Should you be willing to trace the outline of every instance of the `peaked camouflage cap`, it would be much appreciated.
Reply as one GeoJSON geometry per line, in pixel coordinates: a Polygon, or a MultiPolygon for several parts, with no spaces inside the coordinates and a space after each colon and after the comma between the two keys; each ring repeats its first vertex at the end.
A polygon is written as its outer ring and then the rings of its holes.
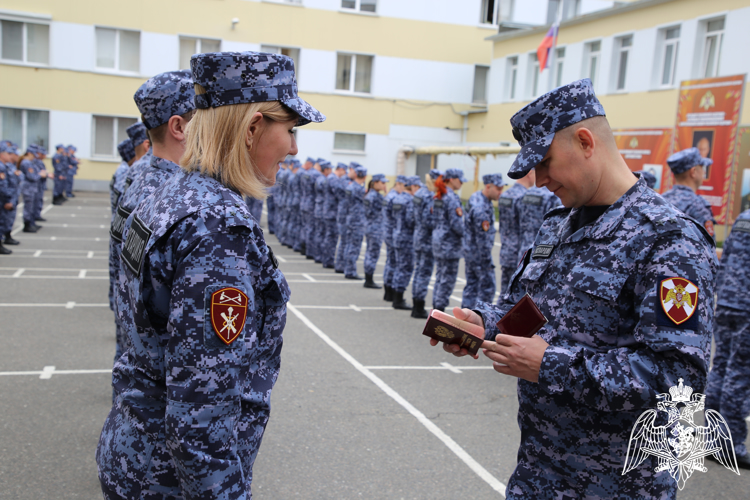
{"type": "Polygon", "coordinates": [[[459,179],[462,183],[466,183],[467,179],[465,178],[464,173],[461,169],[453,168],[451,169],[447,169],[443,175],[444,180],[459,179]]]}
{"type": "Polygon", "coordinates": [[[193,55],[191,59],[191,67],[194,81],[206,90],[205,94],[195,95],[196,108],[203,109],[243,103],[279,101],[299,115],[298,126],[314,122],[322,122],[327,118],[298,96],[293,60],[286,55],[252,52],[217,52],[193,55]]]}
{"type": "Polygon", "coordinates": [[[485,185],[490,184],[500,187],[504,186],[506,184],[503,180],[501,172],[494,174],[488,174],[483,176],[482,180],[485,185]]]}
{"type": "Polygon", "coordinates": [[[194,98],[195,92],[191,72],[187,70],[181,70],[162,73],[151,78],[139,87],[134,96],[134,100],[142,115],[145,126],[149,129],[154,129],[168,122],[172,116],[186,114],[195,108],[194,98]]]}
{"type": "Polygon", "coordinates": [[[698,148],[693,147],[675,153],[668,158],[667,162],[673,174],[677,175],[687,171],[696,166],[700,166],[707,167],[713,164],[713,160],[709,158],[704,158],[701,156],[698,148]]]}
{"type": "Polygon", "coordinates": [[[511,179],[522,179],[530,170],[540,163],[548,151],[556,132],[582,121],[597,116],[605,116],[605,111],[594,92],[591,80],[587,78],[557,88],[545,94],[523,108],[512,117],[510,121],[513,128],[513,135],[522,148],[514,161],[508,174],[511,179]]]}
{"type": "Polygon", "coordinates": [[[132,141],[129,139],[125,139],[118,144],[117,148],[120,155],[124,162],[129,162],[135,155],[135,153],[132,141]]]}
{"type": "Polygon", "coordinates": [[[146,126],[141,122],[136,122],[136,123],[127,128],[126,131],[129,137],[132,142],[134,147],[138,146],[148,139],[146,126]]]}

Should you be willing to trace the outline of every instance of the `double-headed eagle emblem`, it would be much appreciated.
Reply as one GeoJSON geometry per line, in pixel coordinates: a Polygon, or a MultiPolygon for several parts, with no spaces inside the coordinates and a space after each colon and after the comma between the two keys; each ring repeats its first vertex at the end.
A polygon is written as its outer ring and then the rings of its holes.
{"type": "Polygon", "coordinates": [[[694,393],[691,387],[683,385],[683,379],[679,378],[679,386],[672,386],[667,394],[658,394],[657,410],[648,410],[641,415],[636,422],[631,433],[623,475],[636,468],[649,456],[657,457],[659,463],[654,472],[668,471],[677,482],[679,489],[683,489],[687,480],[696,469],[705,473],[704,458],[711,455],[728,469],[740,475],[730,432],[726,422],[720,414],[713,410],[705,410],[705,427],[694,423],[694,413],[704,410],[705,394],[694,393]]]}

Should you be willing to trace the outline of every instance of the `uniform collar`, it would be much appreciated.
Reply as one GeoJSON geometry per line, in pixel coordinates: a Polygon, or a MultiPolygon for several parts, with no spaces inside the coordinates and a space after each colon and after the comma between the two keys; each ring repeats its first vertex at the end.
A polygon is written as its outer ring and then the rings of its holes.
{"type": "Polygon", "coordinates": [[[180,167],[172,161],[168,160],[152,155],[150,159],[150,166],[162,170],[173,172],[179,169],[180,167]]]}

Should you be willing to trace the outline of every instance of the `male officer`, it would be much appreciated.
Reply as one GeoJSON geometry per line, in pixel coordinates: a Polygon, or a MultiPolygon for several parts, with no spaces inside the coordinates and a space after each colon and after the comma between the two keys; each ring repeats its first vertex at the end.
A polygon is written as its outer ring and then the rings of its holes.
{"type": "Polygon", "coordinates": [[[518,256],[521,244],[521,239],[518,203],[535,182],[535,171],[531,170],[526,176],[516,181],[510,188],[503,192],[498,201],[498,223],[501,246],[499,258],[501,269],[501,279],[500,296],[498,300],[499,305],[502,301],[502,295],[506,291],[512,275],[518,264],[518,256]]]}
{"type": "Polygon", "coordinates": [[[367,173],[367,169],[360,165],[354,167],[355,175],[354,181],[346,189],[346,196],[348,199],[348,205],[346,219],[346,229],[347,233],[346,242],[344,273],[346,278],[359,280],[363,279],[357,273],[357,263],[361,250],[362,242],[364,235],[365,223],[364,200],[365,190],[364,186],[367,173]]]}
{"type": "MultiPolygon", "coordinates": [[[[307,173],[303,166],[298,160],[293,160],[293,175],[290,180],[291,206],[290,212],[291,216],[289,226],[291,233],[291,244],[294,251],[301,253],[304,251],[303,231],[303,222],[300,210],[301,196],[301,179],[307,173]]],[[[311,161],[309,157],[305,165],[311,161]]]]}
{"type": "MultiPolygon", "coordinates": [[[[484,351],[499,373],[518,377],[520,444],[517,467],[510,478],[506,493],[507,499],[534,498],[676,498],[677,484],[667,470],[656,472],[660,460],[650,455],[635,470],[623,475],[630,433],[638,417],[646,410],[656,408],[659,397],[681,382],[701,393],[705,385],[709,358],[710,328],[713,317],[713,286],[717,265],[713,242],[702,227],[681,213],[633,176],[620,154],[590,80],[584,79],[556,89],[523,108],[510,120],[521,150],[507,175],[517,179],[534,167],[537,185],[549,187],[565,206],[548,213],[531,249],[517,269],[501,307],[479,302],[475,311],[454,309],[459,317],[485,327],[484,351]],[[549,322],[530,339],[499,334],[496,322],[528,292],[549,322]]],[[[445,346],[445,351],[463,353],[453,346],[445,346]]]]}
{"type": "Polygon", "coordinates": [[[0,143],[0,163],[4,165],[5,169],[5,173],[8,183],[8,188],[11,195],[11,199],[0,208],[0,225],[4,227],[4,232],[0,233],[0,237],[4,236],[3,245],[17,245],[20,243],[13,238],[11,233],[15,220],[22,176],[22,171],[17,169],[18,155],[17,147],[9,140],[4,143],[0,143]]]}
{"type": "Polygon", "coordinates": [[[274,230],[277,238],[282,245],[286,245],[286,227],[287,207],[286,205],[288,182],[290,159],[286,159],[280,163],[280,168],[277,173],[274,197],[274,208],[275,212],[274,223],[274,230]]]}
{"type": "Polygon", "coordinates": [[[729,236],[724,243],[721,261],[716,283],[717,303],[713,333],[716,347],[711,371],[709,375],[705,406],[720,412],[726,421],[731,434],[738,466],[745,469],[750,469],[750,455],[745,445],[747,437],[747,425],[745,419],[750,411],[748,404],[750,400],[750,320],[747,315],[750,308],[750,209],[740,214],[736,220],[729,236]]]}
{"type": "Polygon", "coordinates": [[[52,162],[54,178],[53,198],[52,205],[62,205],[67,199],[64,194],[67,178],[67,172],[69,169],[69,163],[66,150],[64,144],[58,144],[56,147],[56,154],[52,157],[52,162]]]}
{"type": "Polygon", "coordinates": [[[110,306],[115,312],[117,346],[116,345],[115,363],[126,347],[125,342],[127,337],[120,330],[120,320],[113,296],[120,269],[120,257],[126,220],[136,207],[179,170],[179,160],[184,152],[185,130],[194,113],[194,84],[189,70],[162,73],[148,80],[138,88],[134,96],[134,100],[141,113],[144,126],[148,129],[150,147],[153,146],[152,154],[145,155],[140,159],[149,158],[149,164],[132,173],[135,166],[131,167],[128,177],[132,179],[131,185],[121,196],[110,230],[110,306]]]}
{"type": "Polygon", "coordinates": [[[519,228],[520,240],[519,251],[516,257],[516,263],[522,258],[525,251],[532,245],[542,224],[545,214],[554,208],[560,206],[560,200],[544,186],[537,185],[528,189],[528,191],[521,197],[516,206],[517,213],[516,217],[519,222],[519,228]]]}
{"type": "MultiPolygon", "coordinates": [[[[9,221],[5,213],[10,212],[13,208],[12,201],[15,189],[14,178],[16,177],[14,173],[15,167],[11,169],[9,165],[10,157],[8,153],[8,148],[4,143],[0,143],[0,236],[9,233],[12,228],[12,221],[9,221]]],[[[0,255],[12,254],[11,250],[4,247],[1,239],[0,242],[0,255]]]]}
{"type": "Polygon", "coordinates": [[[395,226],[395,222],[394,215],[389,208],[393,199],[405,191],[406,175],[397,175],[394,186],[386,195],[384,201],[384,211],[383,216],[384,220],[383,231],[383,240],[386,246],[386,259],[383,276],[384,282],[384,300],[392,302],[394,298],[393,285],[393,276],[395,271],[396,261],[396,252],[393,243],[393,233],[395,226]]]}
{"type": "Polygon", "coordinates": [[[392,240],[392,245],[395,251],[394,271],[392,280],[393,296],[393,308],[399,310],[411,310],[413,306],[404,300],[403,295],[411,280],[414,267],[414,244],[415,210],[413,202],[413,195],[422,186],[418,176],[407,176],[404,181],[404,191],[392,199],[386,210],[391,213],[394,221],[392,240]]]}
{"type": "Polygon", "coordinates": [[[432,234],[434,227],[433,200],[434,181],[441,177],[443,173],[438,170],[431,170],[426,176],[427,185],[421,185],[414,195],[412,201],[414,205],[415,215],[414,243],[415,259],[415,268],[412,283],[412,292],[413,305],[411,317],[419,319],[425,319],[429,316],[425,309],[425,301],[429,283],[434,269],[434,258],[432,248],[432,234]]]}
{"type": "Polygon", "coordinates": [[[674,176],[674,187],[663,194],[663,198],[667,200],[684,213],[692,217],[702,224],[713,238],[715,221],[710,206],[706,200],[697,193],[705,177],[705,168],[709,167],[714,161],[709,158],[703,158],[700,154],[698,148],[688,148],[670,156],[667,162],[674,176]]]}
{"type": "Polygon", "coordinates": [[[321,247],[323,269],[335,269],[336,246],[339,233],[338,230],[337,218],[339,202],[338,195],[338,187],[342,177],[346,174],[347,166],[342,163],[338,163],[334,171],[328,174],[324,191],[324,204],[323,208],[324,234],[321,247]]]}
{"type": "Polygon", "coordinates": [[[37,196],[35,200],[34,211],[34,221],[47,222],[41,215],[44,201],[44,193],[47,188],[47,180],[49,174],[43,161],[46,158],[47,150],[42,146],[35,145],[34,157],[36,157],[32,160],[35,164],[37,169],[40,173],[40,178],[37,184],[37,196]]]}
{"type": "Polygon", "coordinates": [[[20,163],[19,167],[23,174],[21,189],[24,202],[23,217],[24,225],[23,232],[34,233],[42,227],[37,225],[36,226],[35,215],[36,200],[39,192],[38,185],[40,180],[45,180],[46,171],[40,171],[38,165],[35,160],[36,145],[30,143],[20,163]]]}
{"type": "Polygon", "coordinates": [[[74,145],[69,145],[66,149],[68,166],[66,179],[65,186],[65,193],[68,198],[75,197],[73,190],[73,186],[74,178],[78,170],[79,162],[75,155],[77,149],[74,145]]]}
{"type": "Polygon", "coordinates": [[[343,274],[345,271],[347,240],[349,232],[347,229],[346,220],[348,213],[351,197],[346,195],[347,190],[350,184],[354,182],[356,177],[356,167],[361,165],[353,161],[348,167],[347,177],[341,177],[337,185],[336,189],[338,201],[337,218],[337,225],[340,236],[335,261],[335,272],[343,274]]]}
{"type": "Polygon", "coordinates": [[[117,147],[119,153],[121,157],[122,161],[114,173],[110,184],[111,212],[113,217],[124,187],[124,183],[126,179],[128,169],[135,160],[135,152],[131,140],[128,138],[120,142],[117,147]]]}
{"type": "Polygon", "coordinates": [[[443,311],[448,305],[456,283],[460,258],[463,253],[463,238],[464,232],[463,207],[459,194],[462,184],[467,181],[462,170],[458,169],[447,169],[443,175],[444,189],[438,188],[434,205],[435,228],[432,237],[433,253],[436,260],[436,272],[435,285],[433,291],[433,308],[443,311]]]}
{"type": "Polygon", "coordinates": [[[383,236],[383,223],[384,197],[381,192],[385,190],[387,180],[384,174],[376,174],[372,176],[364,201],[366,222],[366,250],[364,262],[365,278],[364,288],[381,289],[382,287],[375,282],[373,277],[379,259],[383,236]]]}
{"type": "Polygon", "coordinates": [[[478,300],[485,302],[493,302],[496,288],[496,284],[492,254],[496,233],[494,208],[492,202],[498,200],[504,184],[501,173],[483,175],[483,189],[472,194],[466,206],[466,216],[464,222],[464,256],[466,272],[466,283],[462,298],[462,307],[472,309],[478,300]]]}
{"type": "Polygon", "coordinates": [[[314,190],[315,174],[319,172],[314,168],[318,160],[308,157],[300,173],[300,212],[301,230],[302,252],[308,259],[313,260],[312,252],[313,248],[312,236],[314,223],[314,190]]]}
{"type": "Polygon", "coordinates": [[[314,225],[312,237],[314,244],[314,258],[316,263],[323,264],[323,246],[325,239],[326,226],[325,219],[325,206],[328,189],[328,177],[332,172],[332,164],[323,158],[318,160],[319,174],[315,178],[314,191],[315,195],[314,202],[314,225]]]}

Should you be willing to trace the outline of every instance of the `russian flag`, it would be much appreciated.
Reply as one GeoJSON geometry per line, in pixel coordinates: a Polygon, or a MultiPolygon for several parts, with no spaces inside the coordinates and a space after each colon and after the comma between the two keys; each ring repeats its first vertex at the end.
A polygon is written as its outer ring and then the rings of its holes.
{"type": "Polygon", "coordinates": [[[552,25],[539,46],[537,50],[537,54],[539,62],[539,69],[540,73],[545,69],[546,69],[550,51],[553,48],[557,45],[557,40],[559,28],[559,22],[557,22],[552,25]]]}

